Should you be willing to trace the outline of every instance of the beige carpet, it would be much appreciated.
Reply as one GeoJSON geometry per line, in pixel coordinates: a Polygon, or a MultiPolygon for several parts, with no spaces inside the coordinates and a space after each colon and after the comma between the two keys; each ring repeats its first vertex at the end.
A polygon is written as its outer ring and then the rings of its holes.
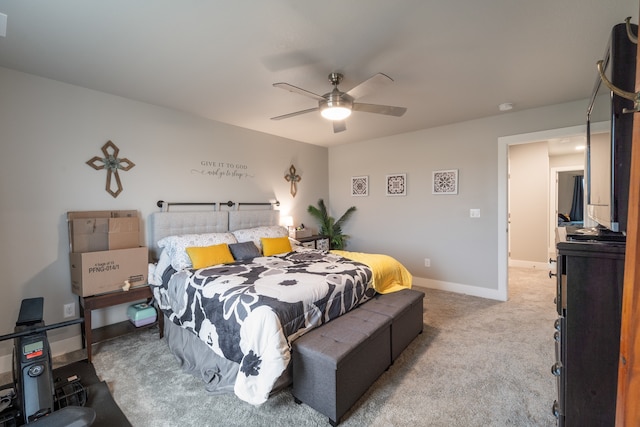
{"type": "MultiPolygon", "coordinates": [[[[555,426],[551,410],[556,391],[550,368],[554,360],[553,333],[555,284],[546,271],[515,268],[510,270],[510,301],[499,302],[441,291],[425,290],[424,333],[418,337],[343,418],[340,426],[555,426]]],[[[233,395],[214,396],[206,394],[200,380],[181,372],[163,340],[157,339],[157,330],[145,330],[94,346],[94,364],[99,377],[108,383],[116,401],[134,426],[327,426],[328,419],[305,405],[296,405],[288,389],[276,394],[260,407],[254,407],[239,400],[233,395]]]]}

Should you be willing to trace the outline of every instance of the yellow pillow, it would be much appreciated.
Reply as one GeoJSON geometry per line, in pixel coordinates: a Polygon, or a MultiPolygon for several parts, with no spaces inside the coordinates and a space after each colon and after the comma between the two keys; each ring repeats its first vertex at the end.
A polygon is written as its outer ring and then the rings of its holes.
{"type": "Polygon", "coordinates": [[[268,238],[261,238],[262,247],[264,256],[276,255],[277,254],[287,253],[292,251],[291,245],[289,241],[289,238],[285,236],[286,237],[268,238]]]}
{"type": "Polygon", "coordinates": [[[224,243],[211,246],[203,247],[187,247],[186,251],[192,262],[193,268],[198,269],[219,264],[230,263],[235,261],[229,249],[228,244],[224,243]]]}

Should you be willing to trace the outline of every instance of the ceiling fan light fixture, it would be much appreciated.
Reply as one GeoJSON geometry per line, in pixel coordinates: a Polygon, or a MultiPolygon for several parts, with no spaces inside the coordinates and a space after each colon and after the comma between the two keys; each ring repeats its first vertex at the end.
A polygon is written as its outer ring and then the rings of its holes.
{"type": "Polygon", "coordinates": [[[344,94],[340,92],[335,88],[332,92],[325,95],[324,96],[326,100],[320,101],[319,104],[321,115],[328,120],[337,121],[343,120],[350,116],[352,111],[353,101],[344,94]]]}
{"type": "Polygon", "coordinates": [[[334,106],[332,107],[326,107],[321,110],[321,115],[325,118],[332,121],[339,120],[343,120],[351,115],[351,109],[343,106],[334,106]]]}
{"type": "Polygon", "coordinates": [[[389,76],[379,73],[360,83],[347,92],[339,91],[338,86],[344,76],[339,73],[331,73],[328,78],[333,87],[331,92],[320,95],[284,82],[274,83],[273,86],[311,98],[318,102],[318,106],[271,118],[271,120],[279,120],[293,117],[308,113],[320,111],[322,117],[332,121],[334,134],[346,130],[345,119],[349,117],[353,110],[363,112],[399,117],[403,115],[407,109],[403,107],[375,104],[355,103],[356,99],[381,86],[394,81],[389,76]]]}

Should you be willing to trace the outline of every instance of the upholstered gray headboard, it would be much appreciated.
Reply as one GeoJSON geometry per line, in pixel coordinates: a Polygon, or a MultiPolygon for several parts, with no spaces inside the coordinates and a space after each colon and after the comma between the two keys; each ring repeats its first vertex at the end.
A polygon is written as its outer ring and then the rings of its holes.
{"type": "Polygon", "coordinates": [[[247,211],[229,211],[229,231],[251,228],[262,226],[279,225],[279,217],[280,211],[276,210],[249,210],[247,211]]]}
{"type": "Polygon", "coordinates": [[[245,211],[224,211],[166,212],[155,212],[151,214],[150,219],[151,236],[150,249],[153,259],[158,259],[160,252],[157,242],[164,237],[172,235],[214,233],[232,231],[263,226],[278,225],[280,212],[276,210],[249,210],[245,211]]]}
{"type": "Polygon", "coordinates": [[[157,245],[157,242],[164,237],[172,235],[209,233],[220,232],[225,232],[229,230],[229,222],[228,212],[224,211],[198,211],[194,212],[155,212],[151,214],[150,222],[151,228],[151,237],[150,250],[154,259],[158,258],[160,254],[160,249],[157,245]]]}

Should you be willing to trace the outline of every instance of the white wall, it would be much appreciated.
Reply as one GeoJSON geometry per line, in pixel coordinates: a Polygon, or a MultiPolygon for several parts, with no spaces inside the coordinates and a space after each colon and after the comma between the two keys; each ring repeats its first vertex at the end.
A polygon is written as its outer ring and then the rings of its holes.
{"type": "MultiPolygon", "coordinates": [[[[293,215],[296,223],[314,224],[306,212],[306,207],[321,198],[328,199],[328,149],[297,142],[206,120],[186,114],[6,69],[0,68],[0,128],[1,132],[0,179],[0,232],[3,244],[0,250],[0,269],[2,273],[0,307],[0,335],[13,332],[21,299],[40,296],[45,298],[44,318],[47,325],[62,321],[62,304],[78,301],[70,290],[66,212],[80,210],[137,209],[144,221],[140,244],[148,244],[146,222],[150,213],[157,210],[156,201],[234,201],[257,202],[279,199],[281,212],[293,215]],[[124,191],[115,199],[105,191],[106,172],[93,169],[84,162],[95,156],[101,156],[101,147],[110,139],[120,148],[120,156],[130,159],[136,166],[129,171],[120,173],[124,191]],[[197,172],[216,170],[205,162],[225,163],[222,172],[240,170],[251,177],[218,177],[197,172]],[[284,177],[293,162],[301,179],[295,199],[289,193],[290,188],[284,177]]],[[[67,350],[80,347],[79,326],[49,331],[50,341],[64,342],[67,350]]],[[[99,325],[122,319],[126,306],[115,310],[99,310],[93,320],[99,325]]],[[[6,341],[0,344],[0,357],[9,355],[13,343],[6,341]]]]}
{"type": "Polygon", "coordinates": [[[509,147],[509,239],[510,265],[521,265],[526,266],[528,261],[544,264],[548,258],[548,241],[549,168],[548,145],[546,141],[534,143],[514,145],[509,147]]]}
{"type": "Polygon", "coordinates": [[[408,267],[418,284],[499,299],[498,287],[501,263],[506,265],[506,260],[498,259],[499,245],[506,240],[506,230],[499,229],[498,197],[499,179],[506,183],[506,177],[498,177],[499,160],[506,172],[506,152],[499,156],[498,138],[585,124],[586,100],[507,114],[384,138],[329,148],[331,209],[338,214],[353,204],[358,209],[343,231],[352,236],[347,249],[359,251],[383,252],[394,256],[408,267]],[[431,195],[432,170],[459,169],[459,195],[431,195]],[[406,197],[386,197],[384,190],[385,176],[391,173],[407,173],[408,193],[406,197]],[[370,181],[370,195],[366,197],[350,197],[350,177],[368,174],[370,181]],[[481,218],[469,218],[471,208],[480,209],[481,218]],[[431,267],[425,267],[424,258],[431,259],[431,267]]]}

